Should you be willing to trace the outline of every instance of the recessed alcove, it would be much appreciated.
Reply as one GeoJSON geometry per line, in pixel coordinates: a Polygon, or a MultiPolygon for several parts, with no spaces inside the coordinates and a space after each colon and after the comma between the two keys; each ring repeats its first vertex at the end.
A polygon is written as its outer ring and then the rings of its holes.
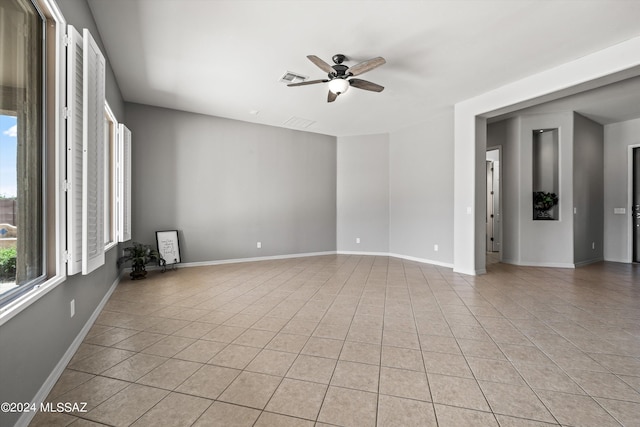
{"type": "Polygon", "coordinates": [[[532,131],[532,184],[533,206],[533,220],[559,220],[559,211],[558,207],[559,201],[559,133],[557,128],[551,129],[536,129],[532,131]]]}

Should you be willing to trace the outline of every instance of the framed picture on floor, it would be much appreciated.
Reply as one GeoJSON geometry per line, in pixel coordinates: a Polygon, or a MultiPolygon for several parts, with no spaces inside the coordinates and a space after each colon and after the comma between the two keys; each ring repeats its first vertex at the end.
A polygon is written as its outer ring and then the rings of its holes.
{"type": "Polygon", "coordinates": [[[159,254],[165,261],[167,265],[173,265],[181,262],[178,235],[178,230],[168,230],[166,231],[157,231],[156,234],[157,246],[159,254]]]}

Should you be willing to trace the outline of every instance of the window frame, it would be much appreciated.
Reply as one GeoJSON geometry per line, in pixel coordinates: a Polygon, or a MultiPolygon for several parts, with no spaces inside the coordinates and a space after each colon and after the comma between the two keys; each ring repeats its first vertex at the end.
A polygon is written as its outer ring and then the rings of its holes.
{"type": "Polygon", "coordinates": [[[107,101],[105,99],[105,120],[110,123],[108,136],[109,140],[105,142],[105,175],[104,179],[105,187],[104,192],[105,208],[105,218],[104,222],[105,234],[105,252],[118,245],[117,195],[118,191],[117,169],[118,137],[119,123],[114,114],[107,101]],[[107,183],[109,186],[109,191],[107,191],[107,183]],[[106,216],[107,210],[110,216],[106,216]]]}
{"type": "Polygon", "coordinates": [[[132,237],[131,193],[132,157],[132,133],[128,127],[122,123],[118,123],[118,130],[117,155],[117,193],[116,197],[117,213],[116,221],[117,225],[117,241],[120,243],[130,241],[132,237]]]}
{"type": "MultiPolygon", "coordinates": [[[[40,167],[26,173],[29,177],[29,182],[39,182],[39,188],[30,190],[30,194],[39,190],[39,196],[34,194],[20,195],[21,191],[17,189],[16,198],[26,211],[32,209],[31,203],[38,199],[39,208],[37,214],[38,229],[41,234],[37,243],[31,241],[27,236],[19,237],[24,230],[19,228],[17,243],[30,248],[23,252],[29,259],[32,255],[32,243],[36,243],[39,256],[39,275],[29,278],[23,283],[0,295],[0,305],[7,305],[39,285],[46,280],[48,259],[47,255],[47,235],[48,231],[47,214],[49,207],[46,169],[47,157],[47,129],[46,124],[48,91],[48,53],[47,18],[35,0],[26,0],[33,8],[38,18],[39,30],[37,41],[41,50],[39,73],[33,80],[38,82],[39,88],[35,89],[38,93],[40,105],[39,117],[36,122],[38,129],[35,141],[31,141],[28,134],[23,135],[25,147],[37,142],[38,146],[22,150],[39,153],[37,160],[40,167]],[[25,206],[30,206],[27,210],[25,206]]],[[[20,185],[20,166],[24,169],[31,169],[25,164],[20,161],[27,163],[37,159],[27,158],[21,159],[20,150],[17,149],[16,167],[17,185],[20,185]]],[[[15,117],[18,130],[24,126],[23,120],[28,120],[29,116],[20,114],[20,105],[15,105],[13,110],[8,110],[8,114],[15,117]]],[[[36,219],[25,216],[17,218],[20,220],[36,219]]],[[[32,45],[25,45],[25,55],[32,45]]],[[[34,90],[30,86],[25,86],[25,90],[34,90]]],[[[27,82],[33,77],[28,73],[27,82]]],[[[27,270],[33,265],[29,263],[27,270]]],[[[21,88],[16,88],[17,93],[21,88]]]]}
{"type": "Polygon", "coordinates": [[[0,307],[0,326],[1,326],[66,280],[65,236],[66,230],[64,218],[65,212],[65,185],[63,172],[65,167],[65,134],[64,119],[66,86],[65,79],[65,56],[64,41],[66,34],[66,21],[54,0],[30,0],[42,18],[43,36],[42,115],[42,147],[43,213],[42,217],[43,229],[43,275],[32,283],[21,286],[29,286],[4,301],[0,307]]]}

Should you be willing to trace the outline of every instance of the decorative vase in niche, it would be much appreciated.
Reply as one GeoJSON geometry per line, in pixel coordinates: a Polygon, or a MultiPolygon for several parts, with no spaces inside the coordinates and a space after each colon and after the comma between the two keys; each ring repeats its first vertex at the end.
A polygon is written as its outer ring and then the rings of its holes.
{"type": "Polygon", "coordinates": [[[534,220],[553,220],[555,219],[550,212],[553,207],[558,204],[558,197],[555,193],[549,192],[538,191],[533,193],[534,220]]]}
{"type": "Polygon", "coordinates": [[[551,216],[551,214],[549,210],[542,210],[536,209],[536,215],[535,219],[538,220],[551,220],[555,219],[551,216]]]}

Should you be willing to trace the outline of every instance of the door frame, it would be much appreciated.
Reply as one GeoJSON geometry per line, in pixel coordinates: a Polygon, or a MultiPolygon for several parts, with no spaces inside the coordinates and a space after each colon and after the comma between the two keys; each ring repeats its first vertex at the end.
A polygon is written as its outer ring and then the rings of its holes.
{"type": "Polygon", "coordinates": [[[627,250],[627,263],[633,263],[633,214],[632,210],[633,198],[633,150],[636,148],[640,149],[640,143],[636,144],[632,144],[628,146],[628,164],[627,207],[627,237],[628,241],[627,250]]]}
{"type": "MultiPolygon", "coordinates": [[[[503,188],[503,182],[502,178],[503,174],[503,147],[501,143],[497,145],[487,146],[485,152],[485,160],[486,158],[486,152],[497,150],[498,152],[499,163],[498,174],[498,179],[499,183],[498,187],[499,195],[498,210],[498,214],[500,218],[498,229],[500,238],[499,253],[499,259],[501,263],[503,260],[503,244],[504,240],[503,229],[503,217],[504,219],[503,210],[503,201],[504,197],[503,188]]],[[[486,256],[485,258],[485,269],[486,267],[486,256]]],[[[485,201],[487,198],[485,194],[485,201]]],[[[485,230],[485,236],[486,234],[486,228],[485,230]]],[[[486,213],[486,206],[485,211],[486,213]]],[[[485,248],[486,250],[486,243],[485,248]]],[[[486,190],[486,184],[485,187],[486,190]]],[[[495,211],[494,214],[495,217],[495,211]]]]}

